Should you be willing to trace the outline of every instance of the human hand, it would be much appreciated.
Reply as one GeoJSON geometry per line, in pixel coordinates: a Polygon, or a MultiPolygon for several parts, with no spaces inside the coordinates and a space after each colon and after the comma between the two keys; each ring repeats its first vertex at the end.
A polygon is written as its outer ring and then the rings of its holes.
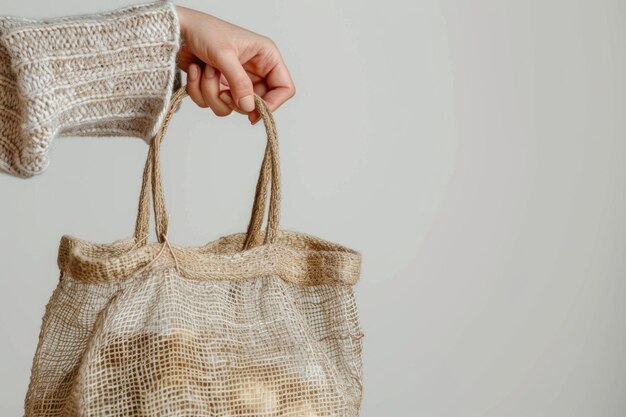
{"type": "Polygon", "coordinates": [[[234,110],[247,116],[252,125],[261,117],[255,108],[253,93],[260,95],[266,102],[271,112],[295,95],[295,87],[277,46],[270,38],[255,33],[205,13],[180,6],[176,6],[183,41],[178,58],[178,66],[187,73],[187,92],[197,105],[204,108],[210,107],[217,116],[227,116],[234,110]]]}

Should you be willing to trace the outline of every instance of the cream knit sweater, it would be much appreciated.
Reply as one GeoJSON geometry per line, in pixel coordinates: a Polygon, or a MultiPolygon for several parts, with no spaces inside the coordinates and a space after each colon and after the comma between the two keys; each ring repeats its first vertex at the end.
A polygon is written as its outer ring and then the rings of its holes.
{"type": "Polygon", "coordinates": [[[173,91],[180,86],[180,71],[175,63],[181,40],[178,19],[173,3],[167,1],[154,1],[96,14],[37,20],[0,16],[0,171],[24,178],[40,173],[48,167],[48,152],[55,137],[64,136],[126,136],[142,138],[148,143],[158,129],[173,91]]]}

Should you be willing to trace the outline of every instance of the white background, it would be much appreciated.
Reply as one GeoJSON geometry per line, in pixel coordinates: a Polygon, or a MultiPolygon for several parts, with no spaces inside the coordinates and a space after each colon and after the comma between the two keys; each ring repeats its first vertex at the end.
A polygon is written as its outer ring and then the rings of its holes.
{"type": "MultiPolygon", "coordinates": [[[[362,275],[356,289],[365,335],[363,417],[469,416],[621,416],[626,408],[625,318],[626,156],[626,4],[622,0],[364,1],[351,0],[273,1],[187,1],[183,3],[275,39],[297,85],[297,95],[275,113],[280,137],[284,187],[282,226],[343,244],[363,253],[362,275]]],[[[63,233],[102,243],[131,236],[146,145],[137,138],[63,138],[54,143],[49,170],[29,181],[0,175],[0,415],[20,416],[44,308],[57,282],[56,250],[63,233]]],[[[171,219],[170,239],[178,245],[197,245],[246,228],[263,147],[263,126],[250,126],[242,114],[219,118],[187,101],[174,119],[164,146],[164,177],[171,219]]],[[[0,13],[36,18],[102,11],[129,4],[118,0],[108,2],[3,0],[0,13]]]]}

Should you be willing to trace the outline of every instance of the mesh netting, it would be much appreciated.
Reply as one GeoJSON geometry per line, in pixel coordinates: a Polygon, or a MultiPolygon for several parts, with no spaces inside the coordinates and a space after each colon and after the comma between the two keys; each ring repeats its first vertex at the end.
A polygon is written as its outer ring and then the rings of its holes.
{"type": "Polygon", "coordinates": [[[215,416],[357,416],[361,395],[361,332],[351,286],[326,284],[307,286],[291,283],[279,277],[233,280],[195,280],[180,276],[174,268],[168,267],[157,272],[153,269],[129,280],[111,283],[86,283],[67,274],[63,275],[47,309],[26,404],[27,416],[215,416]]]}

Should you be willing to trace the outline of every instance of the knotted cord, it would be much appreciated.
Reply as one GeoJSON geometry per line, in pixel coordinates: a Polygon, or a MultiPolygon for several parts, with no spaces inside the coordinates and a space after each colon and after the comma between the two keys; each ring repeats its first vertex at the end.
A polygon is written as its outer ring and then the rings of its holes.
{"type": "MultiPolygon", "coordinates": [[[[161,244],[161,248],[157,254],[146,264],[134,271],[133,271],[131,275],[137,275],[144,271],[158,259],[165,252],[165,248],[168,247],[171,254],[175,264],[175,268],[178,273],[182,275],[182,269],[173,247],[172,246],[167,235],[167,230],[163,235],[163,241],[161,244]]],[[[149,238],[149,235],[144,235],[136,240],[135,244],[128,250],[131,251],[135,249],[145,241],[149,238]]],[[[168,213],[168,217],[170,216],[168,213]]]]}

